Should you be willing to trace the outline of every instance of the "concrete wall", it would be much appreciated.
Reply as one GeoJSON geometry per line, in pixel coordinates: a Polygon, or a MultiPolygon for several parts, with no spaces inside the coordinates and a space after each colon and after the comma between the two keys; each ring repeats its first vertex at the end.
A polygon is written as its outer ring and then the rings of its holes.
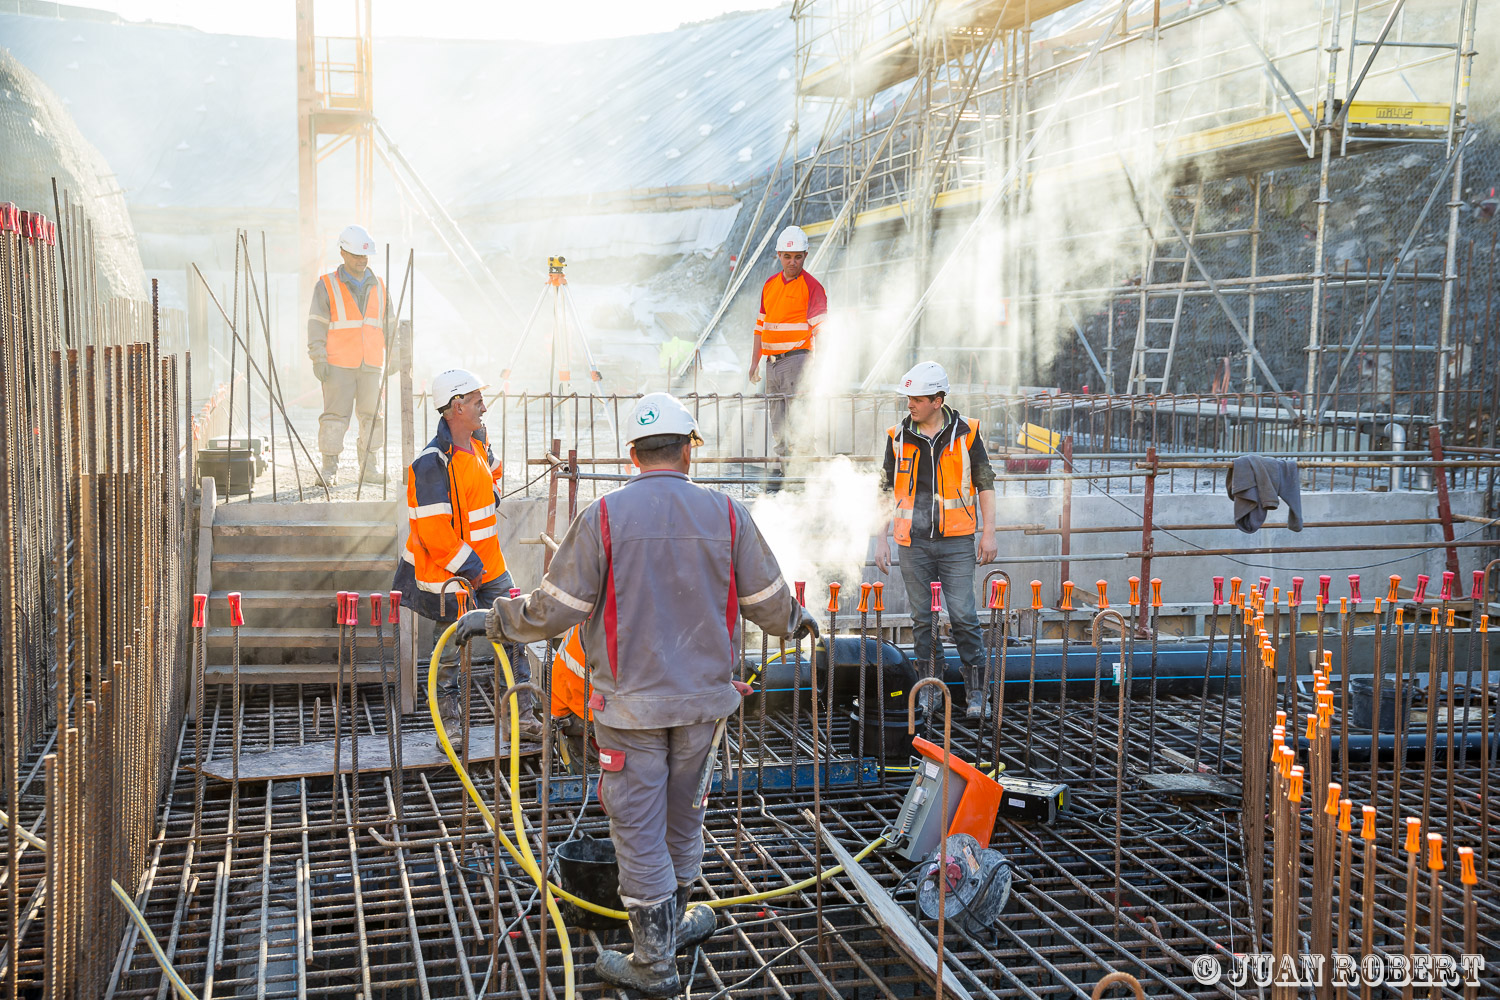
{"type": "MultiPolygon", "coordinates": [[[[1440,524],[1287,530],[1284,511],[1276,511],[1263,529],[1251,535],[1238,530],[1154,532],[1155,551],[1232,548],[1337,545],[1344,551],[1300,554],[1153,558],[1150,575],[1161,578],[1164,603],[1193,604],[1211,599],[1213,575],[1250,580],[1269,575],[1275,586],[1289,587],[1291,576],[1304,576],[1309,595],[1315,593],[1318,574],[1334,576],[1333,595],[1347,594],[1347,573],[1360,572],[1365,597],[1383,596],[1388,575],[1399,574],[1409,583],[1421,572],[1440,580],[1445,561],[1440,524]],[[1436,546],[1431,549],[1386,549],[1397,542],[1424,542],[1436,546]]],[[[1111,603],[1122,602],[1128,593],[1128,577],[1141,574],[1140,559],[1089,559],[1088,554],[1135,552],[1141,548],[1142,495],[1089,495],[1073,497],[1071,520],[1073,528],[1133,525],[1116,532],[1073,535],[1069,576],[1080,588],[1093,591],[1096,579],[1108,580],[1111,603]]],[[[1389,521],[1437,517],[1435,493],[1306,493],[1302,499],[1303,520],[1309,523],[1374,519],[1389,521]]],[[[1053,605],[1059,597],[1061,580],[1058,562],[1026,563],[1015,557],[1056,556],[1060,549],[1059,537],[1002,530],[998,535],[999,559],[997,565],[975,569],[977,582],[991,569],[1005,569],[1019,593],[1011,596],[1012,607],[1029,605],[1028,581],[1041,580],[1043,600],[1053,605]]],[[[1154,524],[1231,523],[1233,503],[1223,494],[1160,494],[1155,500],[1154,524]]],[[[1060,497],[1004,497],[997,499],[997,520],[1001,525],[1031,523],[1056,527],[1061,508],[1060,497]]],[[[887,609],[907,613],[897,568],[884,578],[871,566],[866,569],[864,580],[887,580],[887,609]]],[[[1451,500],[1454,514],[1479,514],[1484,499],[1478,492],[1453,493],[1451,500]]],[[[1482,567],[1478,548],[1458,548],[1465,593],[1471,570],[1482,567]]],[[[1477,525],[1457,522],[1454,535],[1461,539],[1477,525]]]]}
{"type": "MultiPolygon", "coordinates": [[[[1304,576],[1309,601],[1317,589],[1316,577],[1325,573],[1334,577],[1333,596],[1347,594],[1346,574],[1360,572],[1366,598],[1384,595],[1387,576],[1399,573],[1409,585],[1420,572],[1439,580],[1445,564],[1441,524],[1345,528],[1307,528],[1297,534],[1286,529],[1284,511],[1277,511],[1268,525],[1252,535],[1237,530],[1154,532],[1154,547],[1157,552],[1205,549],[1335,545],[1342,551],[1277,555],[1155,557],[1149,573],[1162,579],[1164,604],[1201,604],[1211,599],[1213,575],[1238,576],[1251,583],[1266,574],[1276,586],[1289,587],[1291,576],[1304,576]],[[1389,549],[1391,543],[1424,542],[1433,549],[1389,549]]],[[[1111,603],[1122,603],[1128,594],[1128,577],[1141,574],[1140,559],[1088,558],[1092,554],[1135,552],[1141,548],[1142,495],[1081,494],[1072,498],[1073,529],[1125,525],[1131,527],[1099,534],[1073,534],[1069,574],[1081,590],[1093,592],[1096,579],[1108,580],[1111,603]]],[[[1059,538],[1055,535],[1028,535],[1020,531],[1000,531],[998,563],[975,569],[976,589],[990,570],[1003,569],[1011,575],[1011,607],[1029,606],[1029,580],[1042,580],[1044,602],[1055,605],[1060,593],[1059,538]],[[1021,559],[1048,556],[1048,562],[1025,562],[1021,559]]],[[[1301,500],[1305,523],[1375,519],[1395,521],[1436,517],[1436,495],[1429,492],[1353,492],[1306,494],[1301,500]]],[[[535,587],[541,576],[542,547],[521,542],[537,538],[545,523],[545,500],[529,499],[500,504],[500,538],[510,569],[523,590],[535,587]]],[[[1156,525],[1230,524],[1233,506],[1226,495],[1205,493],[1158,495],[1153,520],[1156,525]]],[[[996,501],[999,524],[1057,524],[1062,502],[1056,497],[1001,497],[996,501]]],[[[873,542],[863,581],[885,580],[887,614],[908,614],[898,566],[884,577],[873,567],[873,542]]],[[[1454,514],[1479,514],[1484,497],[1475,491],[1452,494],[1454,514]]],[[[1458,549],[1465,593],[1471,570],[1482,567],[1478,548],[1458,549]]],[[[1455,535],[1477,537],[1476,525],[1457,522],[1455,535]]],[[[846,609],[857,599],[857,588],[845,579],[846,609]]],[[[827,593],[808,594],[809,606],[824,607],[827,593]]]]}

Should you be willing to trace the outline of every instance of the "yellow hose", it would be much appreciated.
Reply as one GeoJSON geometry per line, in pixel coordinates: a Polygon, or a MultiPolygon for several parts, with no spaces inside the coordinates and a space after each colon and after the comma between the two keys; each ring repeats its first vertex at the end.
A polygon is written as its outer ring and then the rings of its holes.
{"type": "Polygon", "coordinates": [[[124,906],[177,994],[180,1000],[198,1000],[188,985],[176,971],[147,924],[144,917],[129,896],[115,880],[111,880],[111,887],[114,894],[124,906]]]}
{"type": "MultiPolygon", "coordinates": [[[[543,881],[541,870],[530,849],[523,822],[519,793],[519,740],[510,739],[510,790],[512,818],[520,848],[499,827],[493,814],[482,798],[452,746],[437,707],[437,681],[441,653],[456,630],[456,622],[447,627],[437,641],[430,659],[427,687],[430,713],[440,745],[488,827],[498,838],[511,856],[542,889],[543,881]]],[[[585,900],[548,881],[542,895],[557,927],[564,961],[565,997],[574,998],[573,970],[570,943],[554,897],[559,897],[586,911],[617,920],[628,920],[628,913],[585,900]]],[[[843,865],[837,865],[821,873],[775,890],[703,901],[710,907],[717,908],[754,903],[802,891],[843,872],[843,865]]],[[[508,657],[500,644],[491,642],[509,687],[515,685],[514,677],[508,657]]],[[[861,861],[887,841],[881,835],[855,854],[855,861],[861,861]]],[[[510,731],[513,735],[519,730],[519,714],[516,699],[511,697],[509,704],[511,723],[510,731]]]]}

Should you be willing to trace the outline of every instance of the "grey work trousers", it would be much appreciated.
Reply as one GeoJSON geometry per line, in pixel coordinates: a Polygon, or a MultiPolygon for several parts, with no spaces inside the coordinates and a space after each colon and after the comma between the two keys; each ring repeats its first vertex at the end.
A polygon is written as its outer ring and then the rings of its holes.
{"type": "Polygon", "coordinates": [[[620,894],[626,902],[653,903],[672,896],[678,885],[693,882],[700,874],[704,849],[703,812],[695,798],[698,781],[712,742],[716,723],[712,721],[685,726],[651,729],[617,729],[595,722],[595,732],[601,760],[600,801],[607,813],[617,858],[620,894]],[[618,771],[605,762],[617,753],[618,771]]]}
{"type": "Polygon", "coordinates": [[[798,393],[806,365],[811,356],[808,352],[796,354],[767,356],[767,368],[765,387],[768,426],[774,453],[779,458],[784,457],[791,449],[787,425],[787,416],[792,397],[798,393]]]}
{"type": "Polygon", "coordinates": [[[359,438],[356,454],[369,443],[370,455],[378,456],[384,445],[383,421],[379,415],[379,398],[381,386],[381,370],[369,367],[345,368],[330,366],[322,386],[324,409],[319,419],[318,436],[319,451],[324,456],[340,456],[352,413],[357,412],[359,438]]]}
{"type": "MultiPolygon", "coordinates": [[[[910,544],[899,549],[899,564],[912,617],[916,673],[923,678],[930,676],[932,649],[930,584],[935,581],[942,584],[942,604],[949,616],[950,628],[968,681],[971,675],[977,685],[983,666],[982,635],[976,612],[975,591],[976,554],[974,534],[951,537],[913,537],[910,544]]],[[[943,671],[943,653],[939,639],[937,652],[940,677],[943,671]]]]}

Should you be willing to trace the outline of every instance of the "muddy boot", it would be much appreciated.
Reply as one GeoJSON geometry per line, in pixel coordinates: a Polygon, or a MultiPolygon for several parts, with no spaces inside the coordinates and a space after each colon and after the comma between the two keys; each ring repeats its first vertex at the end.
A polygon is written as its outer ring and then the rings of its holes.
{"type": "Polygon", "coordinates": [[[595,973],[600,979],[619,987],[637,990],[648,996],[658,997],[675,996],[680,990],[680,982],[676,967],[674,942],[676,929],[677,904],[673,895],[651,904],[632,903],[628,905],[629,921],[634,947],[630,955],[617,951],[603,951],[595,963],[595,973]]]}
{"type": "Polygon", "coordinates": [[[319,478],[321,485],[330,488],[336,485],[337,472],[339,460],[339,455],[323,455],[319,478]]]}
{"type": "MultiPolygon", "coordinates": [[[[458,691],[438,690],[438,708],[443,727],[456,754],[462,754],[466,743],[466,734],[463,727],[463,716],[461,700],[458,691]]],[[[442,743],[435,741],[440,750],[442,743]]]]}
{"type": "Polygon", "coordinates": [[[711,937],[716,928],[716,916],[711,908],[703,904],[687,905],[694,887],[690,884],[677,886],[675,899],[677,927],[676,934],[676,949],[680,952],[689,950],[698,946],[711,937]]]}
{"type": "Polygon", "coordinates": [[[375,457],[370,457],[361,470],[361,481],[367,484],[381,485],[385,483],[386,478],[375,457]]]}

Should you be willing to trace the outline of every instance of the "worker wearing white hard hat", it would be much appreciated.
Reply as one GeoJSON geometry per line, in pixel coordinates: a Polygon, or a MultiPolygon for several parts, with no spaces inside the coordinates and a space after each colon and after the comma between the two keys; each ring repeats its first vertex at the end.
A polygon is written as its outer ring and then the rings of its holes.
{"type": "Polygon", "coordinates": [[[475,612],[461,620],[456,635],[531,642],[562,634],[578,623],[601,773],[599,799],[606,808],[618,866],[619,893],[629,916],[632,949],[602,952],[594,969],[601,980],[653,996],[673,996],[680,986],[675,958],[713,934],[716,919],[708,907],[688,905],[704,864],[703,812],[698,785],[726,719],[736,713],[750,687],[734,677],[741,616],[776,637],[816,631],[815,619],[800,606],[745,505],[689,478],[692,446],[701,440],[693,414],[669,393],[653,393],[638,399],[625,424],[632,463],[641,471],[625,485],[588,505],[568,527],[538,588],[523,597],[497,600],[488,613],[475,612]]]}
{"type": "MultiPolygon", "coordinates": [[[[500,544],[498,509],[502,468],[489,444],[485,424],[484,382],[469,370],[451,369],[433,377],[429,391],[439,415],[436,434],[411,464],[406,484],[409,529],[405,548],[396,570],[394,588],[400,591],[408,608],[440,625],[457,620],[461,611],[454,588],[445,586],[454,576],[464,580],[474,601],[468,607],[489,606],[496,598],[507,596],[515,585],[500,544]]],[[[437,685],[439,714],[456,747],[465,741],[458,671],[460,644],[450,642],[442,652],[437,685]]],[[[521,692],[522,736],[540,740],[543,732],[530,692],[521,692]]],[[[520,646],[509,653],[517,682],[529,679],[529,664],[520,646]]],[[[501,713],[502,726],[509,730],[509,713],[501,713]]]]}
{"type": "Polygon", "coordinates": [[[385,286],[368,265],[375,243],[364,226],[350,225],[340,233],[338,244],[343,263],[337,269],[322,276],[314,287],[308,325],[308,351],[315,377],[321,382],[324,405],[319,421],[318,443],[323,462],[319,473],[326,485],[333,485],[352,413],[358,412],[357,460],[361,479],[377,484],[385,480],[377,459],[384,446],[383,424],[378,407],[382,376],[386,369],[387,299],[385,286]]]}
{"type": "Polygon", "coordinates": [[[932,626],[933,582],[941,585],[941,605],[947,612],[962,668],[969,717],[983,717],[988,692],[983,687],[983,650],[975,598],[975,566],[993,562],[997,552],[994,515],[994,476],[977,419],[963,416],[945,403],[950,387],[946,371],[936,362],[926,361],[913,366],[898,383],[895,390],[906,399],[907,417],[887,431],[881,489],[893,496],[892,517],[882,527],[875,545],[875,564],[884,575],[892,565],[888,529],[900,547],[900,569],[913,621],[915,653],[921,675],[943,677],[946,669],[941,644],[933,641],[932,626]]]}
{"type": "Polygon", "coordinates": [[[776,250],[781,269],[766,280],[761,292],[759,313],[755,329],[748,378],[752,385],[759,382],[762,356],[767,359],[766,395],[769,429],[776,455],[780,458],[787,454],[789,444],[786,424],[788,403],[797,392],[819,328],[827,313],[827,295],[820,282],[803,269],[809,245],[807,234],[798,226],[787,226],[776,239],[776,250]]]}

